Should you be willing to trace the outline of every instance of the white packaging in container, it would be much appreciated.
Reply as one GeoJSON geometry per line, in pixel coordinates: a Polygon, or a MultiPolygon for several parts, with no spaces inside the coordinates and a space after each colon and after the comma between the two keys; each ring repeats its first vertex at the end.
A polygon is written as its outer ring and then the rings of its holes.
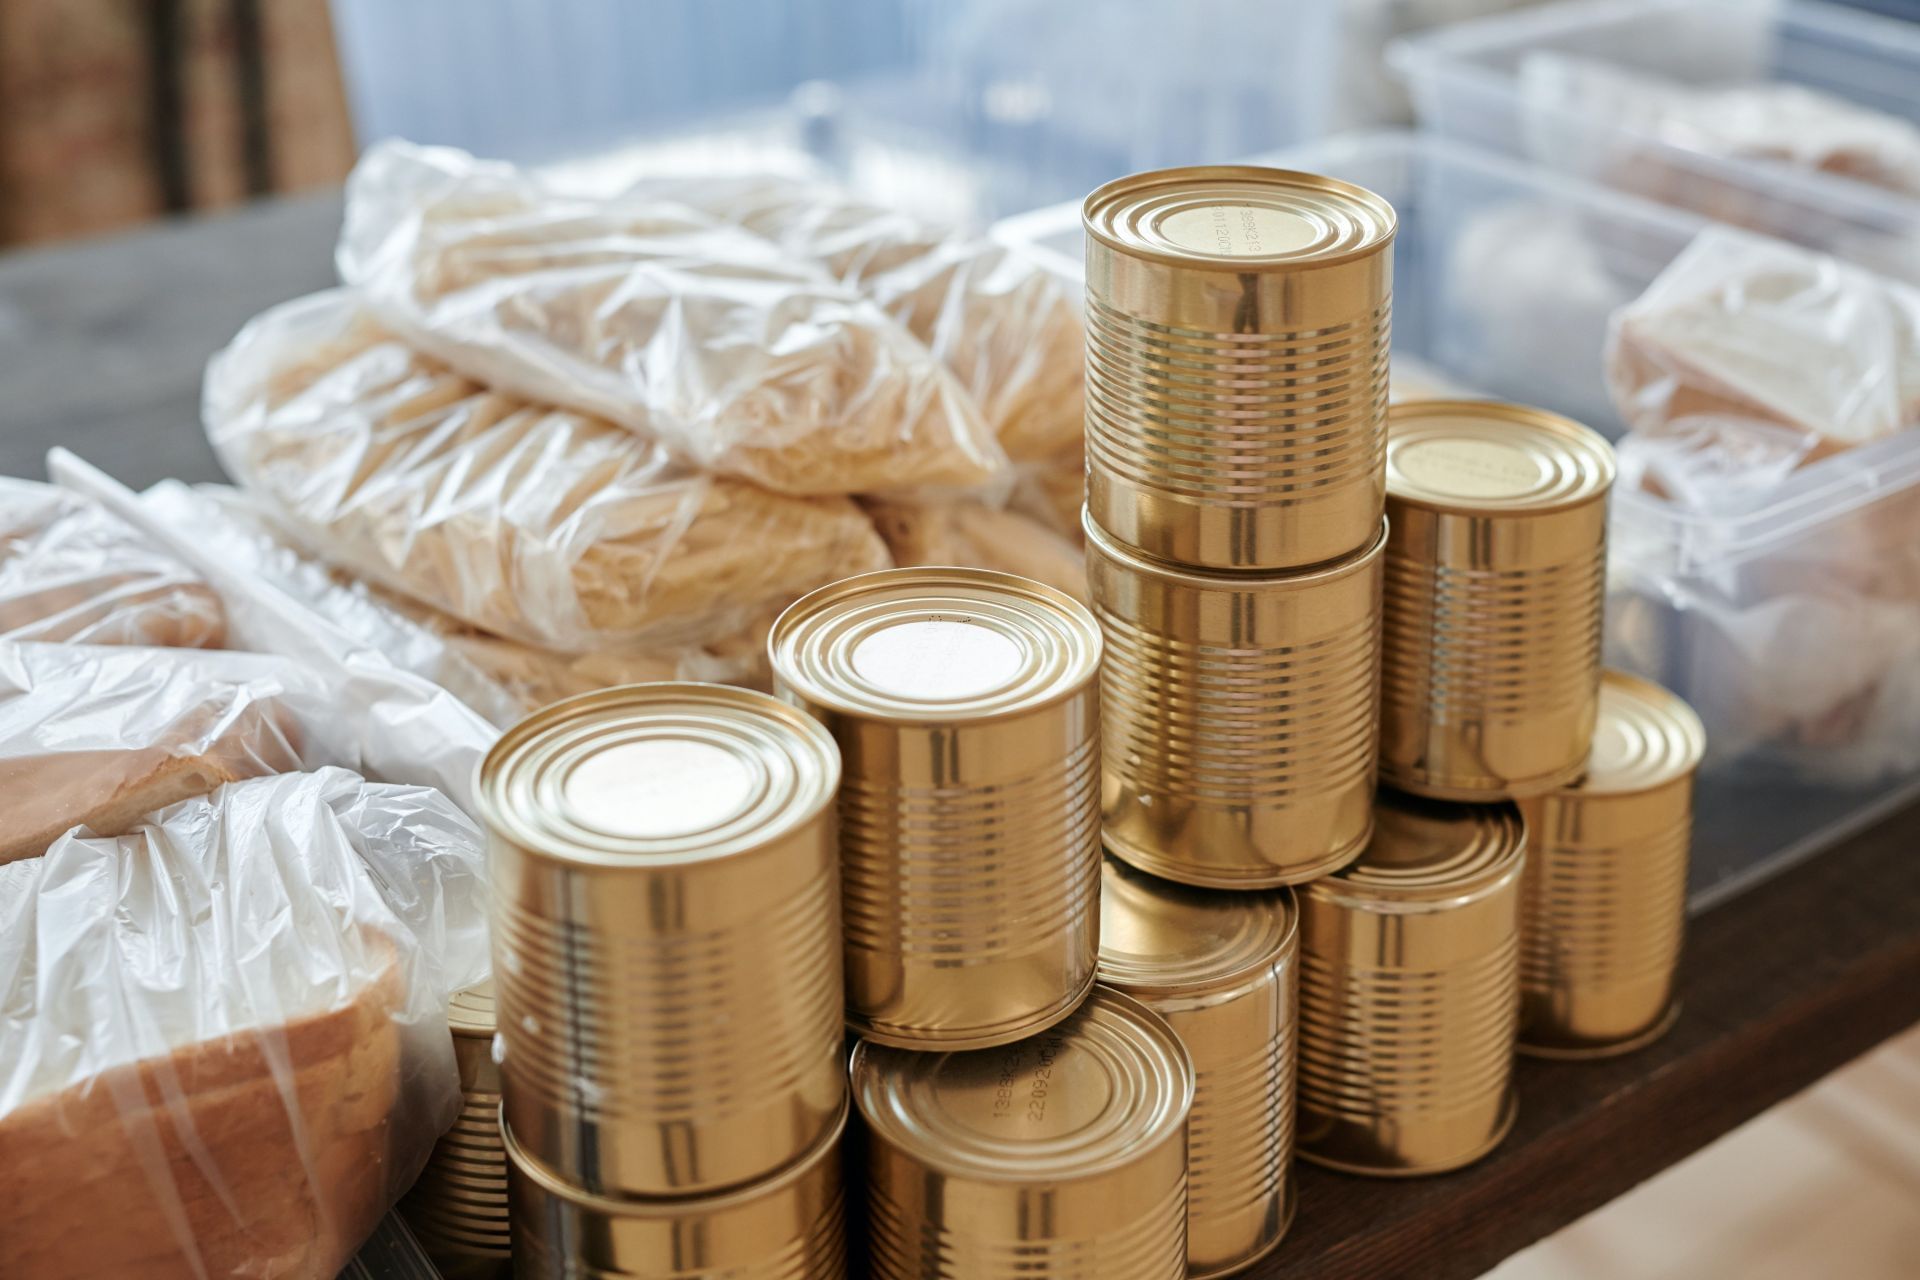
{"type": "Polygon", "coordinates": [[[283,305],[258,317],[209,365],[203,409],[208,436],[230,472],[301,544],[329,561],[489,632],[553,650],[580,653],[692,642],[743,630],[771,605],[838,578],[887,566],[886,550],[851,499],[784,495],[687,468],[660,447],[606,421],[489,391],[417,352],[372,323],[349,294],[335,290],[283,305]]]}
{"type": "Polygon", "coordinates": [[[166,809],[118,839],[74,832],[38,859],[0,867],[0,1149],[13,1153],[0,1169],[0,1274],[11,1280],[194,1280],[230,1276],[330,1280],[411,1181],[461,1104],[445,1009],[450,992],[485,975],[486,940],[459,923],[481,918],[485,891],[482,837],[471,821],[433,790],[368,784],[343,769],[242,781],[166,809]]]}
{"type": "Polygon", "coordinates": [[[502,390],[598,415],[668,447],[681,460],[790,494],[834,494],[983,483],[1004,469],[1005,458],[971,398],[929,350],[870,301],[759,237],[680,205],[637,195],[600,199],[561,194],[505,163],[481,161],[456,150],[389,143],[370,150],[349,181],[346,218],[337,256],[340,272],[386,326],[458,371],[502,390]]]}
{"type": "Polygon", "coordinates": [[[0,639],[217,649],[224,638],[225,625],[218,598],[205,583],[173,557],[153,548],[126,524],[83,497],[58,487],[0,476],[0,639]]]}

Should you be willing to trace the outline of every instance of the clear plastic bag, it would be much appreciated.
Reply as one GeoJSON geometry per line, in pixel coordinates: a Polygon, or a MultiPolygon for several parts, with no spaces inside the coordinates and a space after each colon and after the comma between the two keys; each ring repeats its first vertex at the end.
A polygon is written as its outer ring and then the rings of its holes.
{"type": "Polygon", "coordinates": [[[599,200],[560,194],[504,163],[480,161],[458,151],[389,142],[368,152],[351,178],[337,265],[385,325],[465,375],[517,394],[598,415],[669,447],[682,460],[791,494],[841,494],[922,486],[972,486],[1003,470],[1004,457],[971,399],[927,348],[858,294],[752,235],[679,205],[633,196],[599,200]]]}
{"type": "Polygon", "coordinates": [[[1639,297],[1614,315],[1605,356],[1610,392],[1623,417],[1636,429],[1658,431],[1681,419],[1703,416],[1758,419],[1811,433],[1820,439],[1808,460],[1887,436],[1920,422],[1920,291],[1804,249],[1730,228],[1710,227],[1700,234],[1639,297]]]}
{"type": "Polygon", "coordinates": [[[778,174],[740,177],[659,179],[638,183],[631,195],[681,203],[770,240],[788,257],[816,264],[899,321],[952,371],[973,398],[1008,455],[1018,463],[1051,458],[1076,448],[1084,428],[1084,331],[1076,290],[1014,249],[867,202],[843,189],[778,174]]]}
{"type": "Polygon", "coordinates": [[[461,923],[484,918],[484,845],[477,827],[435,791],[367,783],[343,769],[243,781],[163,810],[117,839],[73,832],[38,859],[0,868],[0,1149],[10,1153],[0,1170],[0,1274],[11,1280],[215,1280],[226,1277],[331,1280],[413,1178],[461,1103],[446,1017],[447,995],[486,974],[486,939],[461,923]]]}
{"type": "MultiPolygon", "coordinates": [[[[1519,68],[1520,91],[1528,106],[1549,120],[1559,116],[1578,121],[1607,120],[1612,127],[1694,153],[1729,158],[1774,160],[1802,168],[1837,174],[1908,195],[1920,195],[1920,127],[1905,119],[1785,81],[1696,85],[1651,75],[1606,62],[1540,50],[1523,58],[1519,68]]],[[[1565,143],[1560,129],[1540,141],[1548,148],[1565,143]]],[[[1658,166],[1659,159],[1649,156],[1644,163],[1658,166]]]]}
{"type": "Polygon", "coordinates": [[[1031,516],[963,498],[923,502],[869,500],[866,505],[898,566],[955,566],[987,569],[1014,574],[1050,585],[1084,602],[1090,602],[1083,550],[1031,516]]]}
{"type": "Polygon", "coordinates": [[[152,548],[128,526],[81,496],[44,484],[0,476],[0,639],[187,648],[218,648],[226,630],[218,598],[208,586],[176,560],[152,548]]]}
{"type": "Polygon", "coordinates": [[[286,304],[254,320],[208,368],[204,410],[207,433],[231,474],[304,545],[333,563],[492,633],[573,654],[690,643],[743,629],[775,603],[837,578],[886,566],[885,548],[849,499],[790,497],[684,468],[659,447],[602,420],[521,401],[472,384],[377,328],[345,293],[334,291],[286,304]]]}
{"type": "Polygon", "coordinates": [[[263,654],[30,643],[0,644],[0,789],[8,798],[6,827],[0,837],[0,863],[40,855],[61,834],[83,823],[102,835],[119,834],[157,808],[208,792],[228,781],[326,764],[357,765],[357,752],[350,735],[336,721],[331,693],[315,673],[295,662],[263,654]]]}

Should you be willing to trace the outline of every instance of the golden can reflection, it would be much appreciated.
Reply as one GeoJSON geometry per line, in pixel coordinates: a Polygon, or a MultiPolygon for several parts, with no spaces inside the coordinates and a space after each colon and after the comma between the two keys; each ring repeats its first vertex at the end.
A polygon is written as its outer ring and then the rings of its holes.
{"type": "Polygon", "coordinates": [[[1525,840],[1521,816],[1511,804],[1471,807],[1382,792],[1372,842],[1356,864],[1302,889],[1298,1151],[1309,1160],[1351,1172],[1394,1176],[1440,1172],[1472,1162],[1497,1146],[1514,1120],[1512,1073],[1518,1013],[1519,900],[1525,840]]]}
{"type": "Polygon", "coordinates": [[[1603,675],[1596,732],[1582,782],[1521,802],[1531,839],[1522,908],[1521,1050],[1543,1056],[1593,1057],[1626,1052],[1653,1040],[1671,1024],[1684,928],[1690,845],[1693,776],[1705,751],[1705,730],[1691,708],[1670,692],[1647,681],[1609,670],[1603,675]]]}
{"type": "Polygon", "coordinates": [[[1088,505],[1095,522],[1121,542],[1155,558],[1201,568],[1274,572],[1341,559],[1371,544],[1381,516],[1394,218],[1390,205],[1370,191],[1315,175],[1250,166],[1209,166],[1141,173],[1102,186],[1085,201],[1086,256],[1088,505]]]}
{"type": "Polygon", "coordinates": [[[840,1147],[847,1116],[845,1105],[812,1149],[772,1177],[722,1193],[658,1200],[615,1200],[591,1196],[557,1178],[524,1154],[503,1122],[503,1139],[509,1154],[516,1274],[523,1280],[843,1280],[847,1274],[844,1192],[840,1147]]]}
{"type": "Polygon", "coordinates": [[[1611,448],[1589,428],[1542,411],[1493,402],[1430,401],[1396,404],[1390,415],[1387,480],[1390,533],[1386,552],[1380,780],[1387,785],[1437,798],[1480,802],[1548,791],[1579,776],[1592,735],[1599,679],[1606,558],[1606,502],[1614,474],[1611,448]]]}
{"type": "Polygon", "coordinates": [[[1106,846],[1126,862],[1167,879],[1214,888],[1262,888],[1297,883],[1327,874],[1358,856],[1370,833],[1377,752],[1381,567],[1386,535],[1377,522],[1372,546],[1355,557],[1310,573],[1273,577],[1204,573],[1153,562],[1120,545],[1088,515],[1088,573],[1108,655],[1101,673],[1104,764],[1103,817],[1106,846]]]}
{"type": "Polygon", "coordinates": [[[845,761],[839,803],[848,1023],[868,1039],[909,1048],[980,1048],[1028,1036],[1069,1015],[1095,981],[1099,861],[1098,628],[1085,608],[1064,593],[1012,575],[965,569],[906,569],[861,576],[821,589],[797,602],[775,625],[770,650],[779,694],[827,725],[845,761]]]}
{"type": "Polygon", "coordinates": [[[1178,1036],[1195,1065],[1196,1089],[1189,1125],[1188,1275],[1195,1280],[1236,1271],[1275,1248],[1290,1225],[1295,1199],[1292,1179],[1296,1046],[1298,915],[1290,890],[1234,893],[1195,889],[1159,880],[1109,857],[1103,866],[1100,973],[1103,984],[1132,996],[1159,1014],[1178,1036]]]}
{"type": "Polygon", "coordinates": [[[1035,1037],[987,1050],[920,1054],[867,1043],[855,1050],[851,1091],[863,1123],[872,1276],[880,1280],[1179,1280],[1186,1275],[1187,1122],[1194,1095],[1193,1067],[1178,1039],[1162,1020],[1138,1002],[1099,986],[1071,1017],[1035,1037]]]}
{"type": "Polygon", "coordinates": [[[555,703],[506,732],[482,763],[477,790],[490,833],[494,966],[500,1028],[504,1114],[527,1157],[591,1195],[681,1195],[760,1179],[812,1148],[840,1112],[843,1099],[837,857],[831,808],[840,772],[833,742],[814,721],[766,695],[709,685],[660,683],[607,690],[555,703]]]}

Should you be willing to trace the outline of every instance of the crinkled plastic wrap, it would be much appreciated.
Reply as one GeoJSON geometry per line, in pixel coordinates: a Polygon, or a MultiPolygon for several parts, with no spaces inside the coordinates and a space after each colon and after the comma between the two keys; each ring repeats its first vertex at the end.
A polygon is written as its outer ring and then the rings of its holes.
{"type": "Polygon", "coordinates": [[[343,280],[358,289],[383,323],[465,375],[517,394],[599,415],[669,447],[683,460],[790,494],[839,494],[920,486],[971,486],[993,478],[1005,459],[969,396],[924,345],[852,290],[758,237],[679,205],[637,195],[601,200],[558,194],[504,163],[479,161],[459,151],[391,143],[371,149],[351,178],[338,261],[343,280]]]}
{"type": "Polygon", "coordinates": [[[0,868],[0,1152],[0,1274],[11,1280],[208,1280],[227,1277],[331,1280],[417,1173],[461,1102],[445,1011],[449,992],[485,975],[486,941],[458,923],[481,918],[485,891],[482,836],[471,821],[433,790],[366,783],[343,769],[243,781],[163,810],[119,838],[72,833],[41,858],[0,868]]]}
{"type": "Polygon", "coordinates": [[[152,548],[127,525],[77,494],[44,484],[0,476],[0,639],[193,648],[219,648],[224,636],[224,620],[218,598],[206,584],[176,560],[152,548]]]}
{"type": "Polygon", "coordinates": [[[659,447],[602,420],[516,399],[469,382],[376,326],[337,290],[286,304],[254,320],[208,368],[204,410],[207,433],[231,474],[307,547],[333,563],[495,634],[571,654],[695,642],[744,629],[776,602],[850,574],[886,566],[885,548],[849,499],[794,497],[686,469],[659,447]]]}
{"type": "Polygon", "coordinates": [[[1090,602],[1083,551],[1044,524],[1019,512],[965,499],[918,502],[869,500],[866,505],[897,566],[953,566],[989,569],[1033,579],[1067,593],[1084,602],[1090,602]]]}
{"type": "Polygon", "coordinates": [[[1015,471],[1015,479],[1008,498],[1008,508],[1035,520],[1078,547],[1085,546],[1081,521],[1085,500],[1086,463],[1083,445],[1048,461],[1020,465],[1015,471]]]}
{"type": "Polygon", "coordinates": [[[7,796],[5,832],[0,833],[0,862],[40,855],[61,834],[83,823],[101,835],[119,834],[157,808],[209,791],[229,781],[323,764],[358,764],[350,733],[336,722],[332,695],[312,671],[284,658],[250,653],[31,643],[0,644],[0,794],[7,796]]]}
{"type": "Polygon", "coordinates": [[[1880,439],[1920,422],[1920,292],[1817,253],[1729,228],[1705,229],[1640,296],[1614,316],[1606,356],[1610,391],[1621,413],[1636,430],[1659,432],[1678,422],[1700,416],[1755,419],[1813,435],[1809,458],[1880,439]]]}
{"type": "MultiPolygon", "coordinates": [[[[1529,106],[1585,122],[1605,119],[1611,126],[1688,151],[1717,157],[1770,160],[1847,177],[1904,194],[1920,195],[1920,127],[1901,117],[1863,107],[1802,85],[1781,81],[1699,86],[1647,74],[1604,62],[1542,51],[1523,58],[1519,72],[1521,93],[1529,106]]],[[[1564,138],[1549,125],[1542,146],[1564,146],[1564,138]]],[[[1658,166],[1657,158],[1647,157],[1643,163],[1658,166]]]]}
{"type": "Polygon", "coordinates": [[[1078,446],[1084,423],[1084,330],[1075,289],[1015,249],[864,201],[845,189],[776,174],[742,177],[663,179],[641,182],[631,194],[681,203],[770,240],[787,256],[818,265],[898,320],[954,373],[982,411],[1007,454],[1018,463],[1053,458],[1078,446]]]}

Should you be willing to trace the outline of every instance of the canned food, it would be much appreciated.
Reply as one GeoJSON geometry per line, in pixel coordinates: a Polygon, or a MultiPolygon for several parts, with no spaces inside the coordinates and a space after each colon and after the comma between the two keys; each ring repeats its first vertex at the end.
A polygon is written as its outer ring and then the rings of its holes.
{"type": "Polygon", "coordinates": [[[778,692],[821,719],[839,745],[844,765],[839,801],[848,1022],[865,1038],[906,1048],[980,1048],[1031,1035],[1069,1015],[1095,981],[1099,862],[1098,628],[1085,608],[1063,593],[1013,575],[966,569],[900,569],[852,578],[805,596],[778,619],[770,644],[778,692]]]}
{"type": "Polygon", "coordinates": [[[1374,544],[1356,557],[1303,575],[1255,577],[1206,573],[1153,562],[1120,545],[1089,516],[1086,522],[1090,586],[1107,649],[1101,674],[1104,781],[1102,804],[1106,846],[1125,862],[1168,879],[1214,888],[1264,888],[1305,881],[1330,873],[1360,854],[1370,832],[1377,751],[1382,550],[1387,536],[1376,522],[1374,544]]]}
{"type": "Polygon", "coordinates": [[[852,1058],[852,1092],[864,1127],[871,1273],[876,1280],[1174,1280],[1186,1276],[1187,1120],[1194,1096],[1193,1067],[1179,1040],[1163,1020],[1138,1002],[1099,986],[1071,1017],[1040,1035],[991,1050],[917,1054],[864,1043],[852,1058]]]}
{"type": "Polygon", "coordinates": [[[510,1273],[511,1257],[506,1158],[499,1131],[500,1080],[492,1055],[495,1026],[494,990],[491,981],[455,994],[449,1004],[449,1023],[464,1101],[453,1127],[438,1141],[423,1172],[399,1207],[415,1236],[446,1280],[500,1280],[510,1273]]]}
{"type": "Polygon", "coordinates": [[[499,1010],[504,1113],[525,1155],[591,1195],[680,1195],[753,1181],[799,1158],[831,1127],[843,1101],[838,894],[832,803],[840,774],[834,744],[816,722],[766,695],[707,684],[652,684],[612,689],[557,702],[507,731],[483,761],[476,790],[490,831],[494,965],[499,1010]]]}
{"type": "Polygon", "coordinates": [[[1396,404],[1391,411],[1387,472],[1389,536],[1386,554],[1380,780],[1395,787],[1435,798],[1482,801],[1550,791],[1580,776],[1593,732],[1598,692],[1606,561],[1606,502],[1615,472],[1611,448],[1595,431],[1544,411],[1495,402],[1427,401],[1396,404]]]}
{"type": "Polygon", "coordinates": [[[526,1280],[845,1280],[847,1273],[844,1186],[839,1150],[848,1112],[843,1107],[814,1146],[795,1163],[770,1177],[723,1193],[659,1200],[616,1200],[592,1196],[558,1178],[519,1148],[511,1127],[502,1123],[509,1164],[517,1275],[526,1280]]]}
{"type": "Polygon", "coordinates": [[[1694,774],[1705,751],[1705,734],[1699,718],[1685,702],[1656,684],[1611,670],[1603,673],[1596,730],[1583,781],[1521,803],[1531,842],[1521,893],[1521,1051],[1549,1057],[1595,1057],[1621,1053],[1651,1042],[1669,1027],[1676,1009],[1674,990],[1684,930],[1694,774]]]}
{"type": "Polygon", "coordinates": [[[1468,1164],[1494,1148],[1512,1126],[1515,1102],[1511,1084],[1518,1008],[1518,919],[1525,829],[1514,805],[1465,806],[1381,792],[1373,840],[1356,864],[1302,889],[1298,1146],[1303,1158],[1349,1172],[1391,1176],[1436,1173],[1468,1164]]]}
{"type": "Polygon", "coordinates": [[[1086,257],[1088,505],[1094,520],[1114,538],[1154,558],[1201,568],[1277,571],[1340,559],[1371,545],[1382,513],[1394,211],[1375,193],[1325,177],[1252,166],[1208,166],[1142,173],[1101,186],[1085,202],[1086,257]]]}
{"type": "Polygon", "coordinates": [[[1196,1280],[1237,1270],[1274,1249],[1290,1225],[1294,1210],[1293,1153],[1298,912],[1291,892],[1225,893],[1194,889],[1156,879],[1109,857],[1103,866],[1100,971],[1101,983],[1135,997],[1162,1017],[1181,1040],[1195,1067],[1196,1086],[1188,1130],[1188,1275],[1196,1280]]]}

